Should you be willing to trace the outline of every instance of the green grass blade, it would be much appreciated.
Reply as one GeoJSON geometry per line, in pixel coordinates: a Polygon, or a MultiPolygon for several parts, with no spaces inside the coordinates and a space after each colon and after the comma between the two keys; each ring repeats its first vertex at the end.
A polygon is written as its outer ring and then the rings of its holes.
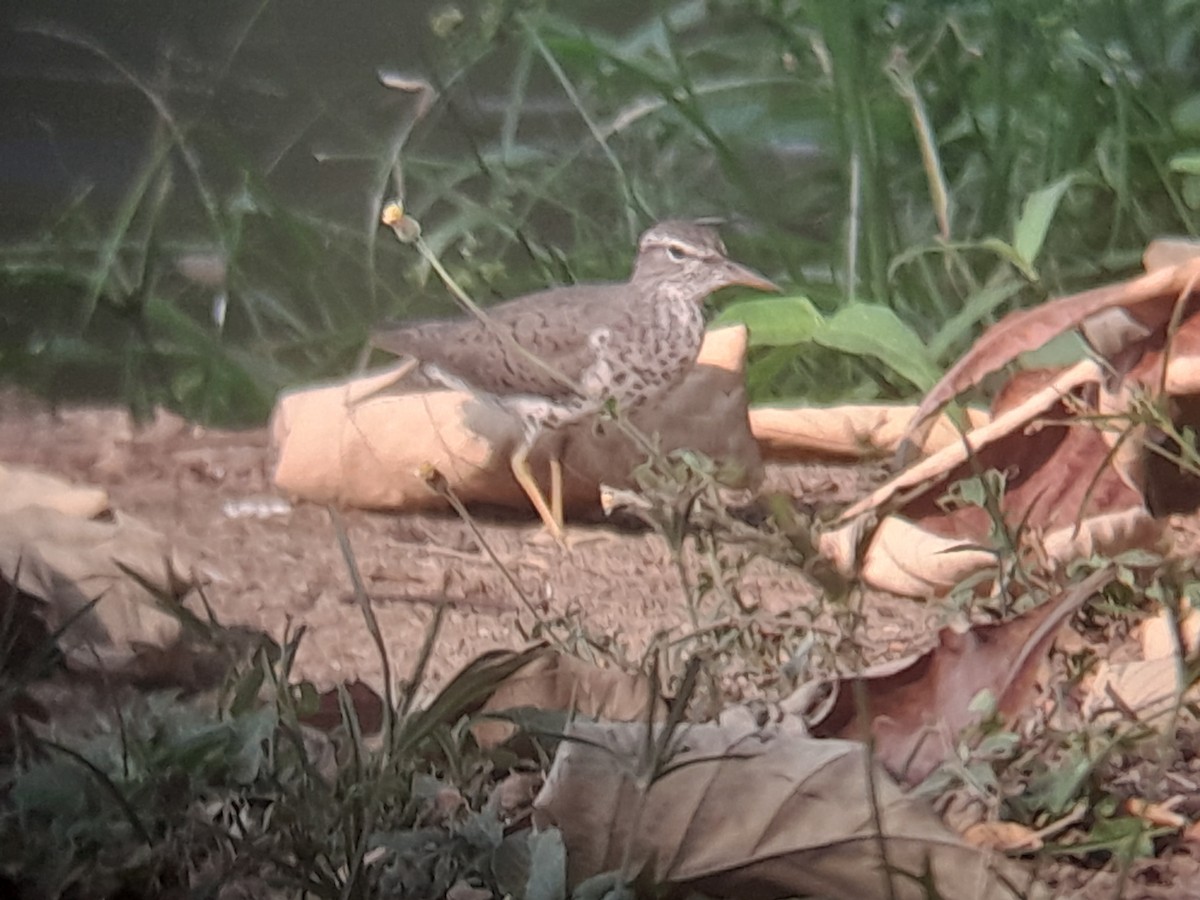
{"type": "Polygon", "coordinates": [[[1014,228],[1013,246],[1018,256],[1031,271],[1043,247],[1050,225],[1067,190],[1076,180],[1078,176],[1072,173],[1045,187],[1029,195],[1024,203],[1021,214],[1014,228]]]}
{"type": "Polygon", "coordinates": [[[890,309],[880,305],[856,303],[839,310],[813,338],[814,342],[826,347],[857,356],[868,356],[879,360],[919,389],[928,390],[940,376],[940,371],[930,358],[927,348],[919,335],[890,309]]]}

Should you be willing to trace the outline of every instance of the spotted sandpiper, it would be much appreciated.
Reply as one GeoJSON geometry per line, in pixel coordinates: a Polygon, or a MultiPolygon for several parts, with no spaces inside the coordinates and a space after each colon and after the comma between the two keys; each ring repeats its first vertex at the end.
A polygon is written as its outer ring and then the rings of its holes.
{"type": "MultiPolygon", "coordinates": [[[[730,260],[715,228],[698,222],[671,220],[654,225],[641,235],[631,277],[626,282],[581,284],[549,289],[495,305],[481,318],[427,321],[376,334],[371,341],[376,348],[417,359],[427,379],[444,386],[473,393],[502,408],[521,421],[522,438],[510,458],[511,470],[552,536],[562,541],[563,529],[561,462],[556,452],[551,458],[551,502],[541,492],[528,465],[529,452],[542,434],[597,414],[611,402],[624,412],[671,389],[683,379],[696,360],[704,336],[703,300],[716,290],[737,284],[774,292],[778,287],[756,272],[730,260]]],[[[398,222],[385,211],[384,222],[397,228],[398,222]]]]}

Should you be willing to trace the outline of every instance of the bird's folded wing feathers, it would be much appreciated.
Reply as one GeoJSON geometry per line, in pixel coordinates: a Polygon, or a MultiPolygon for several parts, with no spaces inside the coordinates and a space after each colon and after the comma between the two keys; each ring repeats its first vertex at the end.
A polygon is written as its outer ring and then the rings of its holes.
{"type": "Polygon", "coordinates": [[[596,357],[587,340],[599,328],[612,328],[629,315],[628,305],[622,302],[626,285],[591,285],[586,300],[579,299],[574,288],[555,288],[486,309],[487,323],[474,318],[419,323],[378,334],[371,340],[375,347],[399,355],[409,355],[450,373],[477,389],[498,394],[528,394],[557,399],[573,396],[573,391],[545,367],[551,367],[567,381],[577,383],[596,357]],[[546,364],[540,367],[530,356],[546,364]]]}

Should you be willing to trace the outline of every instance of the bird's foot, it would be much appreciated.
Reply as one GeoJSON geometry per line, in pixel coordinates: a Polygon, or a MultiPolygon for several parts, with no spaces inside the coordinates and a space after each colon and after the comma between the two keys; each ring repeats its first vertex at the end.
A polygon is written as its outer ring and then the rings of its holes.
{"type": "Polygon", "coordinates": [[[611,535],[605,532],[596,530],[580,531],[567,531],[561,528],[554,530],[548,527],[543,527],[537,531],[526,540],[526,546],[536,549],[553,549],[569,552],[586,545],[596,543],[610,539],[611,535]]]}

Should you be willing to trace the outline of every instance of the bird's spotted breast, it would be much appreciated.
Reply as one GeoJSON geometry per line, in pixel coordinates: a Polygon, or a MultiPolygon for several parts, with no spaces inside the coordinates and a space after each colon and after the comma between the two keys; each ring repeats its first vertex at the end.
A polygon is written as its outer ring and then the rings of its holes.
{"type": "Polygon", "coordinates": [[[611,397],[628,409],[663,392],[681,381],[694,362],[703,340],[704,324],[701,310],[695,302],[685,298],[654,305],[627,333],[637,337],[617,344],[608,343],[598,355],[593,368],[597,375],[596,381],[603,390],[601,400],[611,397]]]}

